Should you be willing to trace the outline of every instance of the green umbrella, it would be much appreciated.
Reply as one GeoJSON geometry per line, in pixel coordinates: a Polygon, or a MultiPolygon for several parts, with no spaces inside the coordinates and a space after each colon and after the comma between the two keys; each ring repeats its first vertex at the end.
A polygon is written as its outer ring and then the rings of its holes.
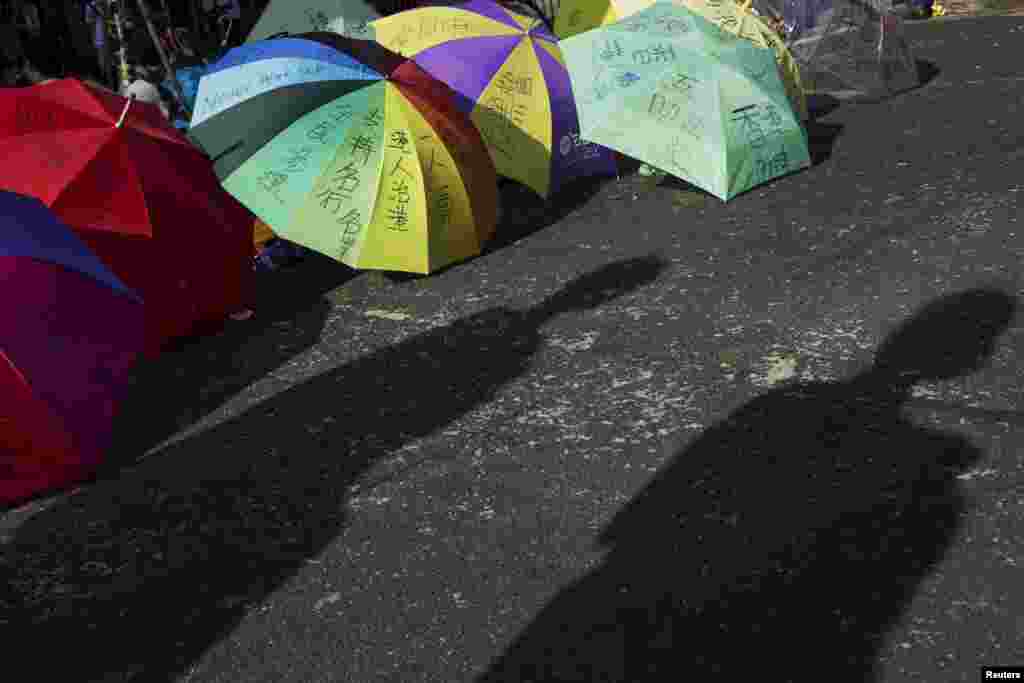
{"type": "Polygon", "coordinates": [[[308,32],[329,31],[356,38],[369,39],[371,35],[367,27],[368,23],[380,17],[380,13],[366,0],[271,0],[248,36],[246,42],[261,40],[282,33],[298,34],[308,32]]]}
{"type": "Polygon", "coordinates": [[[579,113],[581,137],[644,161],[726,200],[764,182],[810,165],[806,135],[793,111],[777,69],[773,53],[725,31],[685,7],[667,2],[661,2],[619,21],[559,41],[570,75],[579,113]]]}

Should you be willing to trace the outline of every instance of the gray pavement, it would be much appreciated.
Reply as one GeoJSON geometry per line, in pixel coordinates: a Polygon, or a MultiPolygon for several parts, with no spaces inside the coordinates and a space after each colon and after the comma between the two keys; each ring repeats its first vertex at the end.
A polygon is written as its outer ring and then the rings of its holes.
{"type": "Polygon", "coordinates": [[[122,421],[117,466],[91,485],[8,512],[0,520],[0,570],[9,588],[0,617],[7,667],[25,664],[40,681],[240,681],[696,681],[756,672],[771,681],[975,681],[982,664],[1024,664],[1021,416],[1024,333],[1018,313],[1024,233],[1017,217],[1024,186],[1022,17],[918,23],[907,28],[919,57],[939,70],[925,87],[879,104],[843,103],[814,127],[816,166],[726,203],[635,176],[578,190],[555,212],[525,200],[510,213],[503,241],[482,257],[424,279],[353,274],[316,260],[264,282],[257,319],[179,348],[141,373],[122,421]]]}

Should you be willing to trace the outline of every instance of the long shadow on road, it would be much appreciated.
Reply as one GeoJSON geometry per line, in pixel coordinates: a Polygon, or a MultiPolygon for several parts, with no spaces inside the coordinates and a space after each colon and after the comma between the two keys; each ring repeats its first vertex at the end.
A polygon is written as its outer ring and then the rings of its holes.
{"type": "Polygon", "coordinates": [[[257,276],[256,316],[247,322],[229,322],[219,334],[185,339],[154,361],[140,365],[136,370],[130,392],[116,421],[115,440],[100,476],[114,476],[120,468],[137,460],[162,441],[202,419],[225,403],[230,398],[317,344],[322,334],[331,306],[322,296],[351,279],[357,272],[315,253],[298,266],[257,276]]]}
{"type": "Polygon", "coordinates": [[[76,681],[119,680],[160,681],[182,671],[235,625],[251,605],[263,600],[339,534],[345,522],[348,491],[370,465],[411,440],[428,435],[494,397],[501,387],[523,373],[543,341],[542,325],[562,313],[594,307],[653,281],[664,267],[660,259],[643,258],[617,262],[580,277],[532,309],[493,308],[421,334],[324,374],[272,397],[238,417],[171,445],[114,481],[103,481],[26,521],[0,555],[0,575],[12,589],[2,614],[11,635],[4,643],[24,642],[60,648],[60,657],[40,657],[36,648],[7,648],[9,666],[22,653],[40,678],[58,680],[57,672],[73,661],[76,681]]]}
{"type": "Polygon", "coordinates": [[[652,482],[616,515],[599,538],[610,550],[602,564],[556,596],[481,678],[480,683],[624,682],[635,683],[698,680],[716,673],[715,680],[819,681],[826,670],[844,681],[876,681],[877,658],[886,633],[898,621],[921,582],[949,548],[967,504],[955,477],[982,457],[963,437],[914,425],[901,412],[916,382],[957,377],[979,368],[992,353],[997,336],[1009,325],[1017,306],[1015,298],[995,289],[977,289],[937,300],[908,321],[882,344],[872,368],[844,382],[801,383],[773,390],[747,403],[678,452],[652,482]]]}

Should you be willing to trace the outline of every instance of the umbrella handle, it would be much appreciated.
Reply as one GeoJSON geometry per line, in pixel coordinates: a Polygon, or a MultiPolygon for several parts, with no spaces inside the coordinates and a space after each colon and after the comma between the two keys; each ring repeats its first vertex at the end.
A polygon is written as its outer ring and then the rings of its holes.
{"type": "Polygon", "coordinates": [[[132,94],[127,100],[126,104],[118,120],[115,125],[116,128],[121,128],[126,117],[129,109],[131,105],[135,98],[132,94]]]}

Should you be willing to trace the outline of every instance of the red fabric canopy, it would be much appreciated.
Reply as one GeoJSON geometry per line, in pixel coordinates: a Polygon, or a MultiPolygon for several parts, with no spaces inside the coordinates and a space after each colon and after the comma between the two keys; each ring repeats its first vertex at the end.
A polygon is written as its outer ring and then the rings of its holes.
{"type": "Polygon", "coordinates": [[[0,155],[8,170],[0,178],[0,188],[37,197],[53,209],[124,283],[140,293],[146,305],[146,354],[153,356],[172,338],[189,333],[201,322],[218,321],[250,304],[253,284],[252,261],[254,216],[220,187],[209,160],[166,121],[155,106],[131,101],[70,78],[26,88],[0,89],[0,155]]]}

